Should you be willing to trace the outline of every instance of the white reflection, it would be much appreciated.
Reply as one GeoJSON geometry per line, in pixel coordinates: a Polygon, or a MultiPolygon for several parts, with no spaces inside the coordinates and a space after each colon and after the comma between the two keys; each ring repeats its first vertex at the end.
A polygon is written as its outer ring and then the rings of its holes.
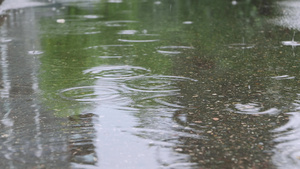
{"type": "Polygon", "coordinates": [[[137,30],[122,30],[117,33],[120,34],[132,35],[137,33],[137,30]]]}
{"type": "Polygon", "coordinates": [[[282,76],[277,76],[271,77],[272,79],[281,80],[292,79],[296,78],[294,76],[284,75],[280,75],[282,76]]]}
{"type": "MultiPolygon", "coordinates": [[[[1,58],[1,66],[2,76],[2,80],[1,78],[3,87],[4,88],[0,89],[0,97],[3,98],[8,98],[9,96],[9,91],[11,87],[10,82],[8,79],[8,69],[9,65],[7,59],[7,45],[5,44],[0,46],[1,58]]],[[[2,32],[1,33],[2,35],[2,32]]]]}
{"type": "Polygon", "coordinates": [[[300,16],[300,1],[286,0],[284,1],[280,1],[278,4],[283,14],[284,15],[280,17],[273,20],[276,25],[278,25],[292,29],[300,30],[300,24],[299,20],[300,16]]]}
{"type": "Polygon", "coordinates": [[[289,112],[291,113],[286,113],[290,115],[288,123],[272,131],[278,134],[275,135],[276,139],[272,140],[278,143],[275,147],[274,150],[274,154],[272,158],[273,163],[279,168],[290,169],[295,169],[300,167],[300,112],[289,112]]]}
{"type": "Polygon", "coordinates": [[[12,9],[17,9],[29,7],[40,6],[47,5],[46,3],[36,2],[28,0],[4,0],[0,7],[0,14],[1,14],[6,11],[12,9]]]}
{"type": "Polygon", "coordinates": [[[108,3],[122,3],[122,0],[108,0],[108,3]]]}
{"type": "Polygon", "coordinates": [[[281,111],[276,108],[271,108],[266,110],[262,110],[264,109],[263,106],[257,103],[252,103],[242,104],[238,103],[236,104],[235,105],[235,109],[238,110],[234,112],[238,113],[243,114],[247,114],[260,115],[265,114],[274,115],[280,113],[280,112],[281,111]]]}

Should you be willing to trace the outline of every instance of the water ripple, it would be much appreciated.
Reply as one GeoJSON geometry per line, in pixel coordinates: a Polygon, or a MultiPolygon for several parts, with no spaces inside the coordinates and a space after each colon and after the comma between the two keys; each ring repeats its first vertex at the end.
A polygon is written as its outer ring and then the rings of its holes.
{"type": "Polygon", "coordinates": [[[272,79],[281,80],[292,79],[296,78],[294,76],[284,75],[280,76],[277,76],[271,77],[272,79]]]}
{"type": "Polygon", "coordinates": [[[276,133],[273,141],[279,143],[275,146],[274,150],[274,154],[272,158],[273,161],[275,165],[279,168],[284,168],[291,169],[298,168],[300,165],[300,122],[300,113],[298,112],[289,112],[288,115],[290,115],[289,120],[286,124],[273,130],[272,132],[276,133]]]}
{"type": "Polygon", "coordinates": [[[118,32],[118,34],[125,35],[132,35],[137,33],[139,31],[135,30],[122,30],[118,32]]]}
{"type": "Polygon", "coordinates": [[[142,67],[134,66],[130,66],[126,65],[124,66],[101,66],[88,69],[84,71],[85,74],[89,74],[95,79],[100,79],[98,78],[107,79],[120,79],[122,80],[130,78],[135,78],[135,77],[147,75],[149,72],[150,71],[142,67]]]}
{"type": "Polygon", "coordinates": [[[78,87],[74,87],[62,90],[59,93],[60,96],[65,99],[70,100],[82,102],[93,102],[107,100],[112,100],[119,97],[119,91],[113,88],[110,88],[110,86],[82,86],[78,87]]]}
{"type": "Polygon", "coordinates": [[[279,109],[275,108],[271,108],[264,110],[264,107],[261,105],[257,103],[252,103],[244,104],[238,103],[234,105],[235,109],[231,111],[242,114],[263,115],[264,114],[274,115],[277,114],[281,112],[279,109]]]}
{"type": "Polygon", "coordinates": [[[154,42],[159,41],[159,39],[155,39],[145,40],[136,40],[122,39],[118,39],[118,41],[123,42],[128,42],[137,43],[150,42],[154,42]]]}
{"type": "Polygon", "coordinates": [[[183,50],[190,49],[194,49],[193,47],[189,46],[161,46],[163,47],[159,47],[157,50],[158,53],[165,54],[179,54],[183,52],[179,51],[180,49],[183,50]]]}
{"type": "Polygon", "coordinates": [[[94,46],[90,46],[84,49],[96,49],[101,48],[106,50],[113,47],[123,47],[121,48],[128,47],[133,47],[133,45],[129,45],[117,44],[114,44],[110,45],[102,45],[94,46]]]}
{"type": "Polygon", "coordinates": [[[198,133],[189,133],[184,131],[180,131],[172,130],[168,131],[164,130],[147,128],[133,128],[131,129],[126,129],[123,131],[134,133],[132,134],[142,136],[145,138],[149,137],[151,141],[152,142],[148,142],[152,145],[168,146],[172,146],[176,143],[178,143],[178,139],[179,137],[182,138],[182,137],[189,138],[201,139],[205,139],[206,138],[202,135],[202,131],[198,131],[198,133]]]}
{"type": "Polygon", "coordinates": [[[146,76],[129,80],[128,80],[126,84],[127,84],[126,87],[130,90],[142,92],[171,92],[180,91],[175,84],[180,81],[197,81],[197,80],[189,78],[176,76],[164,76],[159,75],[155,76],[146,76]]]}
{"type": "Polygon", "coordinates": [[[131,20],[120,20],[116,21],[109,21],[105,22],[105,25],[109,27],[118,27],[127,26],[127,24],[134,23],[138,22],[137,21],[131,20]]]}
{"type": "Polygon", "coordinates": [[[126,91],[131,93],[131,99],[135,102],[134,107],[142,109],[165,109],[162,111],[172,111],[186,107],[181,105],[176,100],[172,99],[180,95],[180,90],[177,85],[178,82],[183,82],[195,81],[194,79],[186,78],[185,77],[153,75],[154,76],[143,76],[131,79],[126,80],[121,87],[126,91]]]}

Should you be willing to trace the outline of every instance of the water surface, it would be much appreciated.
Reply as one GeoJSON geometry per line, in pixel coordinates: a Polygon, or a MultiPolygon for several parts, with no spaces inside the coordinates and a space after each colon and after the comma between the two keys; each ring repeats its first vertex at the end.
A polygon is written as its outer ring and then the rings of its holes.
{"type": "Polygon", "coordinates": [[[299,146],[299,88],[298,27],[288,22],[297,6],[295,1],[216,1],[174,0],[170,1],[98,0],[81,1],[77,0],[59,0],[55,2],[41,1],[35,3],[23,1],[24,5],[10,7],[11,1],[7,0],[3,2],[0,32],[0,119],[1,124],[0,137],[0,165],[6,168],[106,168],[152,168],[299,168],[300,151],[299,146]]]}

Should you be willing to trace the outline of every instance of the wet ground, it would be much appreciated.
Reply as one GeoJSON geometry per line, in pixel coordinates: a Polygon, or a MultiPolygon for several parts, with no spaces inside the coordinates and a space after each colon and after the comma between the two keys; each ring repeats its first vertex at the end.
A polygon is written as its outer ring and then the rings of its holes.
{"type": "Polygon", "coordinates": [[[159,1],[145,0],[141,1],[129,0],[65,0],[49,1],[5,0],[0,7],[0,108],[0,168],[79,168],[128,169],[149,168],[184,169],[281,168],[295,169],[300,167],[300,130],[299,48],[300,27],[297,21],[299,5],[296,1],[245,1],[177,0],[159,1]]]}

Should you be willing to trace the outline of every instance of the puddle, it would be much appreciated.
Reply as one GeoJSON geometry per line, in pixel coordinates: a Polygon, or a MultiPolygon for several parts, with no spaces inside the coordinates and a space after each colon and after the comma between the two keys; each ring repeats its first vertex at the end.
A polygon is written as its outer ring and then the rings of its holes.
{"type": "Polygon", "coordinates": [[[4,1],[0,9],[6,11],[5,18],[0,19],[0,86],[0,158],[0,164],[5,168],[105,168],[113,169],[160,168],[189,169],[212,168],[299,168],[299,117],[300,103],[297,76],[299,71],[297,45],[297,22],[288,20],[296,18],[299,4],[295,1],[282,1],[278,3],[269,1],[226,2],[222,1],[214,2],[207,0],[199,1],[137,1],[109,0],[105,1],[59,0],[46,4],[17,0],[13,5],[11,1],[4,1]],[[282,21],[275,26],[267,23],[277,17],[282,21]],[[276,14],[277,8],[286,12],[276,14]],[[292,52],[284,46],[293,46],[292,52]]]}

